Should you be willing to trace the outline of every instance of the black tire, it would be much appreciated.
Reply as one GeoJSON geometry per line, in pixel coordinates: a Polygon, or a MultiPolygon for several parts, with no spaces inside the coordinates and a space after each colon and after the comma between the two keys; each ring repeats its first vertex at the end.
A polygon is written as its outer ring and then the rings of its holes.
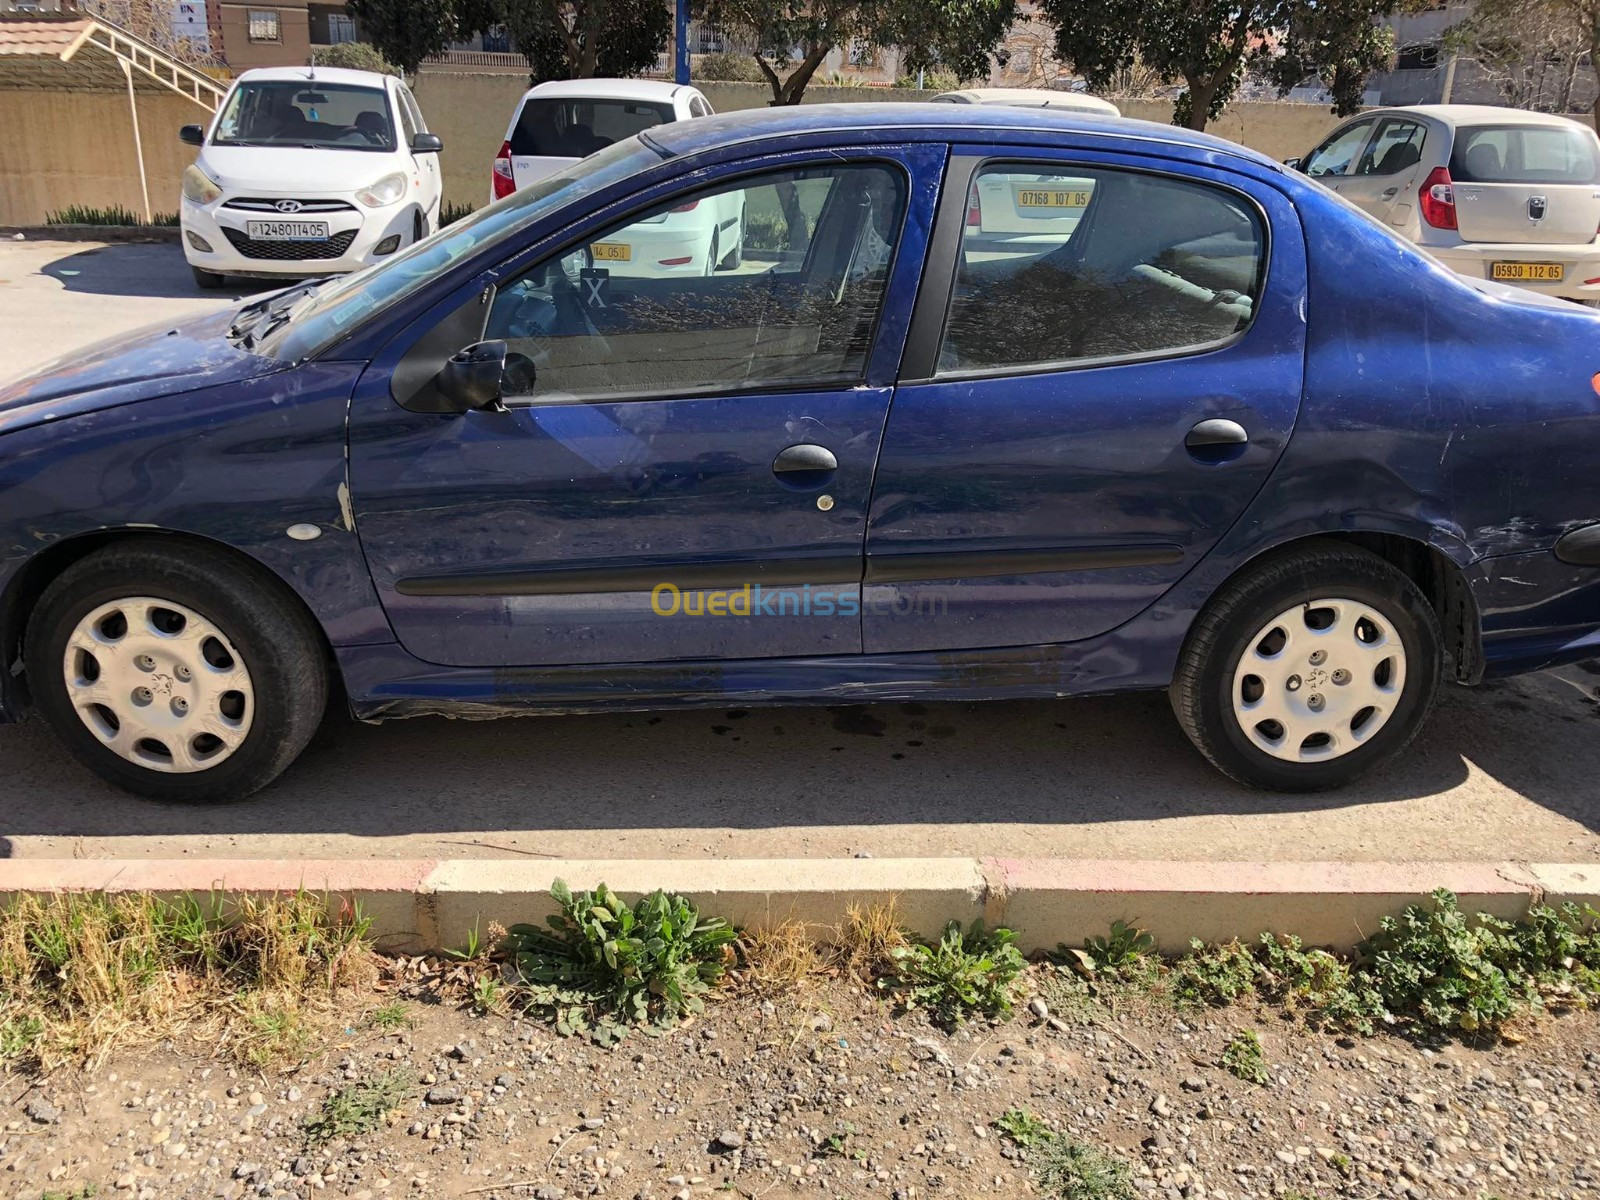
{"type": "Polygon", "coordinates": [[[24,660],[33,701],[49,725],[82,764],[113,784],[150,799],[197,804],[239,801],[270,783],[297,757],[317,730],[327,704],[329,681],[323,644],[313,619],[271,572],[212,548],[141,541],[110,546],[85,556],[53,581],[36,604],[27,627],[24,660]],[[69,639],[79,622],[97,607],[132,596],[147,596],[180,604],[214,624],[233,645],[249,673],[254,698],[250,726],[238,748],[213,766],[188,773],[162,772],[128,760],[107,747],[82,721],[68,695],[63,663],[69,639]]]}
{"type": "Polygon", "coordinates": [[[714,229],[708,250],[704,274],[708,277],[714,275],[718,268],[719,262],[719,239],[718,234],[714,229]]]}
{"type": "Polygon", "coordinates": [[[200,268],[191,264],[191,268],[195,284],[203,290],[216,290],[224,288],[228,282],[225,275],[200,268]]]}
{"type": "Polygon", "coordinates": [[[427,234],[427,221],[420,209],[414,216],[413,229],[413,244],[422,240],[427,234]]]}
{"type": "Polygon", "coordinates": [[[731,270],[737,269],[743,265],[745,210],[741,209],[739,220],[739,232],[734,247],[725,260],[725,266],[731,270]]]}
{"type": "Polygon", "coordinates": [[[1271,557],[1226,585],[1209,603],[1188,633],[1169,695],[1180,725],[1201,753],[1224,774],[1246,785],[1283,792],[1308,792],[1338,788],[1394,757],[1415,738],[1436,698],[1441,674],[1441,634],[1436,612],[1414,582],[1387,561],[1363,549],[1332,540],[1318,540],[1271,557]],[[1340,755],[1309,762],[1283,760],[1257,746],[1234,711],[1234,679],[1239,663],[1272,618],[1298,605],[1335,597],[1363,603],[1389,623],[1404,651],[1404,674],[1391,715],[1368,739],[1340,755]]]}

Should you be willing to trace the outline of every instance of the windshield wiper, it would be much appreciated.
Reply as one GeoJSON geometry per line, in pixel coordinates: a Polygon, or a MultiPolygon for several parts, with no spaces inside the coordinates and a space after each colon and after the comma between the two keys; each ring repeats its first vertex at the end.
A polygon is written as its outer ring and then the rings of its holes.
{"type": "Polygon", "coordinates": [[[227,332],[228,339],[237,341],[242,348],[249,350],[273,329],[292,318],[292,309],[310,296],[332,277],[328,276],[306,281],[286,291],[253,303],[242,308],[227,332]]]}

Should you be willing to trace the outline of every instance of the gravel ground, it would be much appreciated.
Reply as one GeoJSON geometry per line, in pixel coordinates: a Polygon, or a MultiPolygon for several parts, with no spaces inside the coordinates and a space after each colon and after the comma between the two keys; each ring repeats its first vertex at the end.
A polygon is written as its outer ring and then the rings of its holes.
{"type": "Polygon", "coordinates": [[[1599,1196],[1600,1014],[1579,1013],[1527,1026],[1516,1044],[1419,1046],[1395,1037],[1343,1038],[1310,1032],[1275,1013],[1247,1007],[1187,1014],[1156,1006],[1079,1023],[1033,1012],[944,1034],[915,1015],[899,1017],[861,989],[830,983],[767,1001],[741,996],[714,1003],[700,1020],[662,1037],[635,1036],[610,1049],[556,1036],[541,1023],[411,1002],[408,1027],[383,1033],[353,1004],[349,1027],[319,1042],[326,1052],[295,1070],[262,1075],[204,1058],[203,1048],[178,1044],[116,1055],[94,1072],[0,1078],[8,1108],[0,1135],[0,1195],[28,1200],[117,1195],[149,1200],[303,1196],[689,1200],[722,1188],[753,1197],[880,1196],[904,1200],[1035,1195],[1027,1165],[990,1123],[1009,1107],[1023,1106],[1074,1138],[1117,1155],[1131,1166],[1139,1194],[1163,1197],[1374,1197],[1558,1198],[1599,1196]],[[347,1140],[312,1141],[304,1128],[332,1092],[398,1070],[410,1076],[406,1098],[379,1129],[347,1140]],[[1246,1084],[1219,1066],[1224,1045],[1241,1028],[1259,1033],[1272,1082],[1246,1084]]]}

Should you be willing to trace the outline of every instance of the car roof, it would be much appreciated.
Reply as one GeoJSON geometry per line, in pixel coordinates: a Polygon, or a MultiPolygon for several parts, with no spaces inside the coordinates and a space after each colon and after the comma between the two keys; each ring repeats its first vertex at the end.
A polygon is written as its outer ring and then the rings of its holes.
{"type": "Polygon", "coordinates": [[[1087,93],[1065,91],[1043,88],[973,88],[945,92],[933,97],[935,101],[978,104],[997,104],[1036,107],[1076,108],[1080,111],[1094,111],[1114,115],[1120,111],[1111,102],[1087,93]]]}
{"type": "Polygon", "coordinates": [[[381,73],[342,68],[302,66],[289,67],[257,68],[246,70],[237,76],[235,83],[265,81],[321,82],[383,88],[392,76],[381,73]]]}
{"type": "Polygon", "coordinates": [[[1421,104],[1377,110],[1376,116],[1388,113],[1414,113],[1430,117],[1450,127],[1481,124],[1562,126],[1582,123],[1561,114],[1543,113],[1489,105],[1451,104],[1421,104]]]}
{"type": "Polygon", "coordinates": [[[1163,124],[1059,108],[939,103],[837,103],[743,110],[651,128],[638,136],[667,157],[684,156],[741,142],[802,134],[880,134],[886,131],[915,140],[981,141],[987,136],[1017,133],[1084,134],[1147,142],[1229,157],[1282,173],[1282,165],[1241,145],[1210,135],[1163,124]]]}
{"type": "Polygon", "coordinates": [[[524,98],[569,98],[622,99],[656,101],[671,101],[680,90],[691,90],[682,85],[662,80],[605,78],[587,78],[583,79],[548,81],[534,86],[524,93],[524,98]]]}

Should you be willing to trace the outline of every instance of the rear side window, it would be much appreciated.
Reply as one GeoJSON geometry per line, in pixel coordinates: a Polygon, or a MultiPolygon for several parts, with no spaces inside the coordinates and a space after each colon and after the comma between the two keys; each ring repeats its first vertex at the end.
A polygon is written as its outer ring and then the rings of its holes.
{"type": "Polygon", "coordinates": [[[1504,125],[1458,128],[1449,168],[1453,181],[1470,183],[1593,184],[1600,180],[1600,161],[1594,138],[1581,126],[1504,125]]]}
{"type": "Polygon", "coordinates": [[[673,120],[671,105],[607,99],[548,99],[532,98],[524,102],[511,138],[511,152],[518,156],[561,157],[581,158],[654,126],[673,120]]]}
{"type": "Polygon", "coordinates": [[[1267,245],[1262,218],[1246,200],[1222,190],[1171,178],[1098,168],[991,164],[981,169],[969,197],[957,279],[940,354],[939,374],[1139,357],[1210,347],[1243,331],[1252,320],[1264,275],[1267,245]]]}

